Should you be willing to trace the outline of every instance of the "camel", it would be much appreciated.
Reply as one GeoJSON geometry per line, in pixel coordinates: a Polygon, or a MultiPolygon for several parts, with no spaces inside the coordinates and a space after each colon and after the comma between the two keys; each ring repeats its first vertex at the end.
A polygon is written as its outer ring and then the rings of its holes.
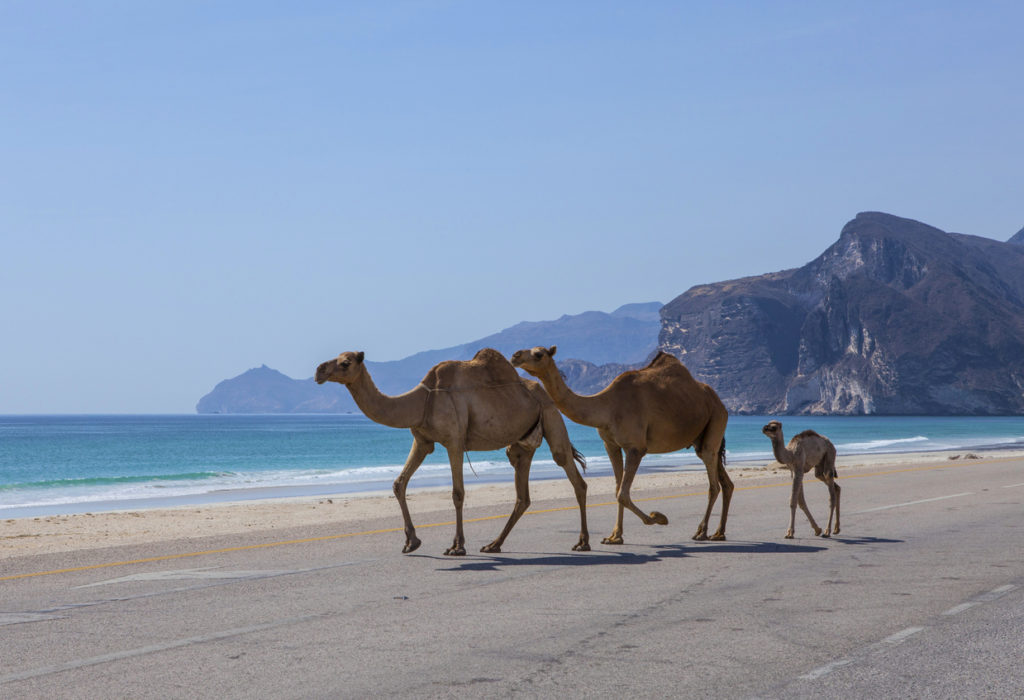
{"type": "Polygon", "coordinates": [[[444,555],[459,556],[466,554],[462,512],[465,493],[463,478],[464,451],[504,448],[514,471],[516,503],[499,537],[482,548],[481,552],[499,553],[504,540],[530,504],[528,477],[534,452],[546,438],[555,462],[564,469],[573,487],[580,511],[581,533],[573,551],[590,551],[586,517],[586,485],[573,461],[585,469],[585,460],[570,442],[563,419],[550,398],[537,383],[521,378],[504,357],[494,349],[481,349],[470,361],[445,361],[434,366],[416,388],[397,396],[387,396],[377,389],[364,363],[364,352],[346,352],[318,366],[315,377],[317,384],[331,381],[346,385],[363,414],[376,422],[396,428],[409,428],[414,440],[404,468],[392,486],[403,515],[406,540],[403,553],[413,552],[420,546],[405,499],[408,482],[437,442],[446,448],[452,472],[453,500],[456,512],[456,535],[444,555]]]}
{"type": "Polygon", "coordinates": [[[617,377],[602,391],[593,395],[578,395],[568,388],[553,359],[557,346],[518,350],[511,358],[512,365],[539,379],[559,409],[572,421],[597,428],[610,460],[616,481],[618,507],[616,523],[611,535],[602,540],[602,544],[623,544],[623,508],[628,508],[646,524],[667,524],[667,517],[656,510],[647,515],[635,505],[630,496],[631,486],[641,461],[646,454],[671,452],[692,446],[706,467],[710,486],[707,508],[693,540],[725,540],[726,525],[733,484],[725,469],[725,431],[728,418],[728,411],[712,388],[694,379],[685,366],[674,356],[661,352],[643,369],[626,371],[617,377]],[[721,490],[722,512],[718,530],[709,537],[707,530],[712,508],[721,490]]]}
{"type": "Polygon", "coordinates": [[[838,477],[835,464],[836,449],[829,439],[812,430],[806,430],[797,435],[785,446],[781,422],[773,420],[763,427],[762,431],[771,441],[776,460],[789,468],[792,476],[792,490],[790,502],[791,515],[789,528],[784,538],[789,539],[794,537],[795,513],[798,504],[806,515],[815,534],[826,538],[840,533],[840,486],[834,481],[838,477]],[[829,490],[830,512],[828,524],[823,533],[812,516],[806,503],[803,491],[803,475],[813,468],[816,478],[825,483],[829,490]],[[832,530],[833,514],[835,518],[835,528],[832,530]]]}

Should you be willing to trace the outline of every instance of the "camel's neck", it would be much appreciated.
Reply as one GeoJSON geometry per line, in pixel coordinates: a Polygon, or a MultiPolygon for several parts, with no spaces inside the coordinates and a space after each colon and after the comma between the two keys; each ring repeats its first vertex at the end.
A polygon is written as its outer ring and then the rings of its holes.
{"type": "Polygon", "coordinates": [[[792,454],[785,445],[784,439],[780,430],[779,434],[772,438],[771,439],[774,457],[779,463],[787,465],[790,463],[792,454]]]}
{"type": "Polygon", "coordinates": [[[604,427],[608,422],[608,411],[607,401],[600,395],[585,396],[577,394],[570,389],[558,370],[553,367],[537,375],[546,390],[562,413],[575,422],[584,425],[600,428],[604,427]]]}
{"type": "Polygon", "coordinates": [[[419,386],[408,392],[397,396],[389,396],[384,394],[377,388],[368,372],[364,372],[355,382],[346,385],[361,411],[369,418],[375,422],[395,428],[409,428],[417,426],[423,420],[428,392],[425,387],[419,386]]]}

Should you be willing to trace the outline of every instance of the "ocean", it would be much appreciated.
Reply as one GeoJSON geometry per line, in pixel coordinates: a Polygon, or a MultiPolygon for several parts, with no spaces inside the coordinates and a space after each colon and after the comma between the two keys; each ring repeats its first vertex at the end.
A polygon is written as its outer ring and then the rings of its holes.
{"type": "MultiPolygon", "coordinates": [[[[381,426],[360,415],[138,415],[0,416],[0,518],[118,510],[280,497],[307,496],[389,490],[412,445],[410,432],[381,426]]],[[[1024,448],[1024,417],[781,417],[787,437],[809,427],[831,438],[841,455],[943,450],[979,450],[995,448],[1024,448]]],[[[772,462],[770,444],[759,429],[771,416],[732,416],[726,434],[729,462],[772,462]]],[[[471,452],[465,466],[466,483],[511,482],[513,473],[502,452],[471,452]]],[[[595,429],[567,422],[572,441],[588,460],[587,475],[611,475],[610,464],[595,429]]],[[[450,485],[450,473],[445,450],[439,446],[413,477],[409,488],[450,485]]],[[[704,470],[692,449],[644,458],[640,471],[704,470]]],[[[534,461],[530,479],[565,478],[552,459],[546,445],[540,447],[534,461]]]]}

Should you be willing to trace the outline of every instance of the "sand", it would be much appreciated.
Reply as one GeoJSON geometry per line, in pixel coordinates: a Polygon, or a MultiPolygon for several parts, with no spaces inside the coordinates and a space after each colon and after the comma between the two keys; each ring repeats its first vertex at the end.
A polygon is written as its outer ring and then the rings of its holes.
{"type": "MultiPolygon", "coordinates": [[[[393,494],[377,492],[174,507],[8,519],[0,521],[0,559],[123,545],[147,544],[171,540],[266,531],[271,539],[274,531],[303,526],[336,524],[340,528],[351,528],[354,523],[386,519],[400,530],[403,522],[393,494]]],[[[868,472],[1024,457],[1024,450],[987,450],[974,452],[935,452],[840,456],[837,465],[840,478],[852,472],[868,472]]],[[[706,490],[707,477],[702,471],[644,473],[642,467],[631,492],[635,498],[642,498],[646,492],[671,491],[684,494],[706,490]]],[[[449,487],[416,489],[413,485],[408,490],[409,507],[417,525],[455,519],[449,487]]],[[[738,487],[760,483],[790,481],[789,471],[778,464],[730,464],[728,471],[738,487]]],[[[512,483],[479,485],[467,484],[466,507],[497,506],[510,510],[515,497],[512,483]]],[[[573,493],[567,479],[531,482],[531,496],[534,507],[545,501],[564,500],[567,507],[574,504],[573,493]]],[[[612,477],[588,477],[588,504],[614,501],[614,481],[612,477]]]]}

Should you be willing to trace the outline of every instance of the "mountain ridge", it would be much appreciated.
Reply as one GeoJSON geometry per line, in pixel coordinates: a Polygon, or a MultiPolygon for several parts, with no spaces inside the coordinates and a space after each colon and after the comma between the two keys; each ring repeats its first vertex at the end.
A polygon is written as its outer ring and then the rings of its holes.
{"type": "MultiPolygon", "coordinates": [[[[459,345],[416,353],[400,360],[379,362],[367,358],[367,365],[380,391],[389,394],[399,394],[415,386],[436,363],[446,360],[469,360],[481,347],[493,347],[508,356],[517,349],[543,344],[556,344],[567,358],[584,357],[590,364],[602,366],[618,361],[627,364],[641,362],[655,350],[660,326],[660,302],[625,304],[611,312],[588,311],[548,321],[525,321],[480,339],[459,345]]],[[[263,365],[221,382],[198,401],[196,408],[198,413],[318,413],[359,412],[346,388],[334,384],[316,385],[312,378],[294,379],[263,365]]]]}

